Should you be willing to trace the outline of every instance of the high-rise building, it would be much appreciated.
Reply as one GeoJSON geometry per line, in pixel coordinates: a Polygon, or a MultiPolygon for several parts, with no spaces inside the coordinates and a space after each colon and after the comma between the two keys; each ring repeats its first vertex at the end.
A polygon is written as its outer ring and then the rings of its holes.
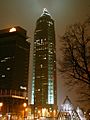
{"type": "Polygon", "coordinates": [[[46,108],[51,111],[57,108],[57,88],[56,71],[56,49],[55,36],[54,21],[49,13],[46,8],[43,11],[43,12],[39,18],[36,23],[36,27],[34,35],[34,42],[33,59],[33,66],[32,83],[32,91],[31,104],[35,106],[33,107],[37,110],[46,108]]]}
{"type": "Polygon", "coordinates": [[[13,113],[20,111],[19,107],[21,106],[26,99],[27,96],[28,82],[29,59],[30,47],[30,43],[26,41],[27,37],[26,32],[25,30],[18,26],[17,27],[0,30],[0,102],[3,102],[3,106],[2,109],[3,113],[8,113],[15,112],[13,113]]]}

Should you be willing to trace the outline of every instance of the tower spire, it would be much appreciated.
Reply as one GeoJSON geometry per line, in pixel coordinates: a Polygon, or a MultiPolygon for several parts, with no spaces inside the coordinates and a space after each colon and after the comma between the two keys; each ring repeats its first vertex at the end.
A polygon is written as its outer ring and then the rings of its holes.
{"type": "Polygon", "coordinates": [[[45,8],[44,7],[43,12],[41,15],[42,16],[47,15],[51,16],[47,9],[45,8]]]}
{"type": "Polygon", "coordinates": [[[45,8],[43,10],[44,15],[45,14],[49,14],[48,10],[45,8]]]}

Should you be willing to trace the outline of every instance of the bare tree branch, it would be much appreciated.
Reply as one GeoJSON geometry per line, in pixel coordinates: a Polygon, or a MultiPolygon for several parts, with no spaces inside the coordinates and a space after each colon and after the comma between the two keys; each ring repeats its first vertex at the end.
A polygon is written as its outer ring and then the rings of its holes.
{"type": "MultiPolygon", "coordinates": [[[[79,23],[77,23],[68,27],[68,28],[62,37],[61,37],[60,41],[61,46],[60,50],[62,51],[63,56],[63,60],[60,60],[59,63],[60,67],[59,70],[62,74],[63,72],[64,77],[68,79],[67,81],[67,85],[69,82],[69,86],[71,81],[71,85],[74,85],[77,80],[77,83],[81,83],[90,86],[90,16],[83,24],[79,23]]],[[[83,92],[86,96],[86,97],[88,96],[89,97],[88,100],[90,100],[90,93],[90,89],[88,89],[89,93],[87,95],[87,91],[83,92]]]]}

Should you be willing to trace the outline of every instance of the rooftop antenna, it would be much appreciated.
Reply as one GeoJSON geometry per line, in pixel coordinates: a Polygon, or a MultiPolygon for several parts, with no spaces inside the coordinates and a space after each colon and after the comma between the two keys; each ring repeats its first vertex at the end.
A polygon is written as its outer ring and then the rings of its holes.
{"type": "Polygon", "coordinates": [[[47,15],[51,16],[47,9],[45,7],[43,10],[43,14],[42,12],[41,16],[46,15],[47,15]]]}

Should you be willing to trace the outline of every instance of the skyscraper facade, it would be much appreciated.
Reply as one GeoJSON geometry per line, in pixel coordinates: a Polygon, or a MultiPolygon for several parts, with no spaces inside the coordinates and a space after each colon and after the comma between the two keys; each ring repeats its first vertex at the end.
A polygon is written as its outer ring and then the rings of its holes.
{"type": "Polygon", "coordinates": [[[3,102],[3,109],[4,113],[13,112],[15,112],[14,113],[19,111],[20,113],[19,106],[23,104],[23,103],[26,98],[25,98],[27,93],[28,81],[29,59],[30,47],[30,43],[26,41],[27,38],[26,31],[22,28],[18,26],[19,27],[10,28],[2,30],[0,30],[0,102],[3,102]]]}
{"type": "Polygon", "coordinates": [[[56,108],[57,104],[57,88],[56,71],[56,49],[55,36],[54,21],[49,13],[45,8],[43,11],[42,15],[39,18],[36,23],[36,27],[34,35],[34,42],[33,59],[33,66],[32,83],[32,95],[31,104],[33,104],[34,105],[36,109],[43,108],[56,108]]]}

